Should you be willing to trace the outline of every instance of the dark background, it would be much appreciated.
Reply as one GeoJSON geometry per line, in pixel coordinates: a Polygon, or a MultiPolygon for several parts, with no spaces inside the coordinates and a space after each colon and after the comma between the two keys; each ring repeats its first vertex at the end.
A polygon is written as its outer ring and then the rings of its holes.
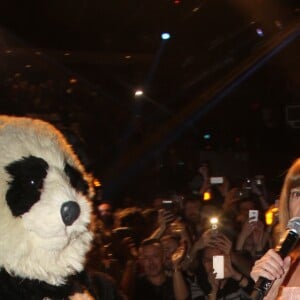
{"type": "Polygon", "coordinates": [[[231,1],[168,1],[164,0],[156,1],[25,1],[13,1],[2,1],[0,5],[1,113],[39,117],[50,121],[63,130],[75,146],[87,167],[102,183],[104,197],[117,201],[129,195],[143,202],[161,190],[169,189],[182,190],[202,161],[209,160],[215,175],[226,176],[235,184],[247,177],[264,174],[271,188],[278,192],[285,171],[293,160],[299,156],[300,119],[299,106],[299,32],[299,1],[258,1],[253,0],[231,1]],[[160,36],[163,31],[171,32],[171,40],[163,41],[160,36]],[[285,113],[291,106],[297,106],[292,110],[295,123],[285,113]],[[143,97],[136,97],[134,93],[137,88],[141,88],[145,91],[143,97]]]}

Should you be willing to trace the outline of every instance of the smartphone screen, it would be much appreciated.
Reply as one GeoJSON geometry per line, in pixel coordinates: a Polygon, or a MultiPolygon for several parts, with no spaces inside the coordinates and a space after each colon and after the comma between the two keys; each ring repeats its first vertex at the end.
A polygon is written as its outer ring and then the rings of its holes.
{"type": "Polygon", "coordinates": [[[258,220],[258,214],[259,214],[258,210],[249,210],[249,222],[257,222],[258,220]]]}
{"type": "Polygon", "coordinates": [[[210,183],[213,184],[222,184],[224,181],[223,177],[210,177],[210,183]]]}
{"type": "Polygon", "coordinates": [[[213,256],[213,265],[214,273],[216,273],[216,279],[224,279],[224,256],[222,255],[215,255],[217,256],[213,256]]]}

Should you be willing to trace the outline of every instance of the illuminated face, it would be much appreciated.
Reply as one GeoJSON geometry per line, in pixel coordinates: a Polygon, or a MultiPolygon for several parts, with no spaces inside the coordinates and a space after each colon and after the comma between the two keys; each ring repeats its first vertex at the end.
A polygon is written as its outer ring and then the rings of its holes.
{"type": "Polygon", "coordinates": [[[300,217],[300,187],[296,187],[296,188],[291,189],[289,201],[289,209],[291,217],[291,218],[296,217],[300,217]]]}
{"type": "Polygon", "coordinates": [[[112,215],[112,208],[110,204],[106,203],[103,203],[99,205],[98,208],[99,211],[102,216],[105,215],[112,215]]]}
{"type": "Polygon", "coordinates": [[[163,273],[163,252],[162,247],[158,244],[153,244],[149,245],[146,245],[141,247],[140,252],[140,262],[143,268],[146,275],[146,276],[150,277],[157,276],[163,273]]]}

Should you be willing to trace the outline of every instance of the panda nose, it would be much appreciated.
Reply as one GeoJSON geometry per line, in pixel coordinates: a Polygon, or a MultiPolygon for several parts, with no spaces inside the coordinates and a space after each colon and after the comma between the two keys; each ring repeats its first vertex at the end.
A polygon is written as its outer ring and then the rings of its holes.
{"type": "Polygon", "coordinates": [[[61,207],[61,213],[62,219],[65,225],[68,226],[72,225],[73,223],[78,217],[80,213],[80,208],[77,202],[71,201],[70,201],[63,203],[63,205],[61,207]]]}

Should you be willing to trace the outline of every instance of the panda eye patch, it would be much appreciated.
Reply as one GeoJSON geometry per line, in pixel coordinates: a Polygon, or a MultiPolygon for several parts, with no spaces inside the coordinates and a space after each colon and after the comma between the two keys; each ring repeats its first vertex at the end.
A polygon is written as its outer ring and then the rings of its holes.
{"type": "Polygon", "coordinates": [[[81,192],[86,195],[88,192],[88,184],[84,179],[81,173],[76,169],[70,165],[68,164],[66,164],[64,170],[66,174],[69,178],[72,186],[73,186],[74,189],[81,192]]]}
{"type": "Polygon", "coordinates": [[[28,156],[21,159],[17,161],[13,162],[5,167],[6,170],[10,176],[10,179],[8,183],[9,187],[6,196],[6,200],[9,207],[11,211],[14,216],[19,216],[30,210],[33,204],[39,200],[43,183],[44,178],[47,176],[48,164],[46,161],[41,158],[33,156],[28,156]]]}

